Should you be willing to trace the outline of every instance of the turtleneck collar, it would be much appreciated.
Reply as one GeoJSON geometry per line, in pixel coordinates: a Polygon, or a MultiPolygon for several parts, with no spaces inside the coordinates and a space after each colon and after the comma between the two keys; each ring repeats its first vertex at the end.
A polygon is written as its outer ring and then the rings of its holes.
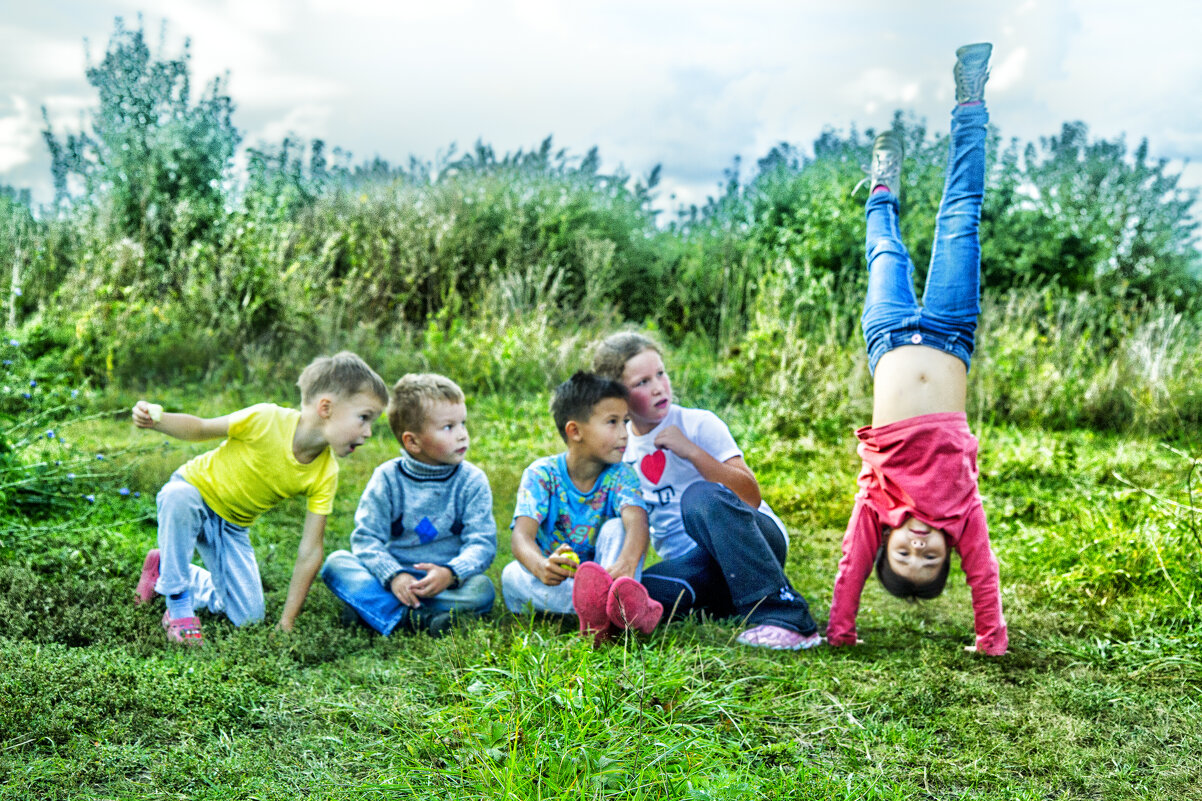
{"type": "Polygon", "coordinates": [[[402,472],[417,480],[444,480],[450,477],[459,469],[460,465],[431,465],[415,460],[407,452],[402,454],[399,465],[402,472]]]}

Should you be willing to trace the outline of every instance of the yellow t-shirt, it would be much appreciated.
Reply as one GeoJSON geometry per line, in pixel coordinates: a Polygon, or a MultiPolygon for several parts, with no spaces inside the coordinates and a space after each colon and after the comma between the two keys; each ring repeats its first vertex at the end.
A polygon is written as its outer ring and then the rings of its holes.
{"type": "Polygon", "coordinates": [[[300,417],[299,411],[264,402],[230,414],[228,438],[216,448],[192,459],[181,468],[183,478],[198,489],[203,499],[219,516],[236,525],[248,526],[261,514],[287,498],[302,494],[308,497],[307,508],[310,513],[330,515],[337,486],[338,463],[328,447],[310,464],[300,464],[293,454],[292,443],[300,417]]]}

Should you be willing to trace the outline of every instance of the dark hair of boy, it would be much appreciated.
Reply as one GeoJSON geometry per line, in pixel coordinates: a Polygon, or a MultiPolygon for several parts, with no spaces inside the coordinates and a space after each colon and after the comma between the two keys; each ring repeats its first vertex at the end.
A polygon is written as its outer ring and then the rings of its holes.
{"type": "Polygon", "coordinates": [[[944,590],[950,569],[950,554],[946,556],[938,575],[924,584],[919,584],[896,573],[889,564],[885,547],[882,546],[878,551],[875,565],[878,578],[885,589],[892,595],[909,601],[928,600],[940,596],[944,590]]]}
{"type": "Polygon", "coordinates": [[[584,423],[591,417],[594,407],[603,400],[613,398],[627,400],[629,396],[627,388],[619,382],[588,372],[579,371],[555,388],[550,405],[550,410],[561,437],[567,442],[566,426],[569,421],[584,423]]]}

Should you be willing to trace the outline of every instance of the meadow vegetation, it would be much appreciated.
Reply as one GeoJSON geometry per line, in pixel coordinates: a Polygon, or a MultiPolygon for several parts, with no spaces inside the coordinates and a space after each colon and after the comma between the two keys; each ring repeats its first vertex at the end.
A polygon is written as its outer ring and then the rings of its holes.
{"type": "MultiPolygon", "coordinates": [[[[972,638],[967,587],[954,577],[945,596],[910,609],[871,584],[865,593],[860,648],[778,655],[739,648],[732,622],[691,620],[593,652],[565,621],[495,613],[444,638],[376,636],[339,625],[337,601],[318,583],[293,634],[203,617],[208,643],[199,653],[167,647],[153,610],[132,606],[138,566],[155,533],[154,493],[183,459],[206,448],[132,430],[127,409],[148,394],[170,409],[214,416],[265,399],[296,406],[294,379],[311,356],[351,347],[390,381],[411,370],[448,373],[468,391],[473,460],[491,477],[501,544],[493,581],[508,558],[508,524],[522,467],[560,446],[546,413],[549,388],[588,362],[589,343],[623,325],[663,338],[679,400],[718,411],[729,423],[791,535],[788,573],[824,621],[857,469],[852,430],[868,420],[872,393],[857,326],[863,284],[862,199],[850,196],[875,131],[826,131],[807,151],[782,143],[745,174],[737,162],[707,205],[656,213],[657,176],[603,175],[596,150],[578,158],[551,145],[500,156],[483,143],[431,163],[359,163],[317,141],[254,145],[242,180],[229,170],[240,137],[223,80],[192,96],[187,57],[151,53],[141,31],[118,26],[102,60],[88,70],[100,102],[86,131],[47,134],[59,193],[53,208],[34,210],[26,193],[0,190],[0,296],[5,297],[0,399],[0,798],[865,798],[1202,798],[1202,737],[1196,724],[1202,675],[1202,496],[1202,364],[1195,198],[1143,144],[1093,140],[1080,122],[1034,144],[993,139],[982,235],[986,297],[970,385],[970,420],[981,442],[981,484],[1001,571],[1012,652],[992,661],[962,652],[972,638]]],[[[944,137],[899,114],[907,145],[903,225],[921,280],[943,177],[944,137]]],[[[304,511],[287,502],[253,527],[271,615],[283,605],[304,511]]],[[[345,462],[326,551],[345,546],[358,496],[375,466],[398,447],[381,423],[373,440],[345,462]]]]}

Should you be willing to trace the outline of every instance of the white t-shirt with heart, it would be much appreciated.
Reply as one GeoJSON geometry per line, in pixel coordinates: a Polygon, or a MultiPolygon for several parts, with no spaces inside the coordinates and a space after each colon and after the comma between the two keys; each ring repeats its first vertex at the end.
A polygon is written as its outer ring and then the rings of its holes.
{"type": "MultiPolygon", "coordinates": [[[[649,509],[652,544],[661,558],[666,560],[680,557],[697,546],[685,531],[680,508],[680,499],[685,489],[696,482],[705,480],[691,462],[654,445],[655,437],[665,428],[675,425],[690,440],[720,463],[743,455],[725,423],[709,410],[686,408],[672,404],[665,419],[646,435],[638,435],[628,426],[629,436],[623,459],[634,468],[640,480],[642,496],[649,509]]],[[[765,502],[761,502],[759,510],[771,518],[787,537],[784,525],[765,502]]]]}

